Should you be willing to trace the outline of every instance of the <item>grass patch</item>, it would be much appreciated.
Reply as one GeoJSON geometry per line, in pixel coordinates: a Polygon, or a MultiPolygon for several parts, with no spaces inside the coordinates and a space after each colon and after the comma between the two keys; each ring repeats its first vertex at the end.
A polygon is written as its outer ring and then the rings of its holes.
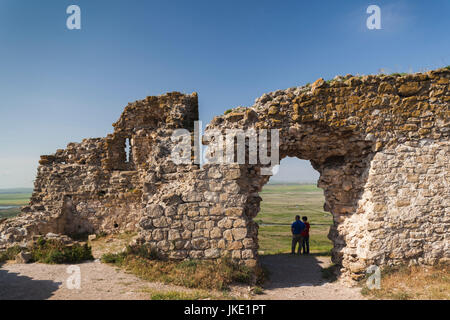
{"type": "Polygon", "coordinates": [[[40,238],[30,249],[32,256],[32,262],[39,262],[49,264],[54,264],[77,263],[88,260],[93,260],[92,252],[91,247],[86,244],[82,245],[77,243],[68,246],[61,242],[56,240],[47,240],[40,238]]]}
{"type": "Polygon", "coordinates": [[[391,76],[395,76],[399,77],[400,76],[404,76],[408,74],[408,73],[403,72],[401,73],[392,73],[391,76]]]}
{"type": "Polygon", "coordinates": [[[149,291],[151,300],[198,300],[207,299],[211,298],[211,294],[203,291],[196,290],[194,291],[185,292],[183,291],[149,291]]]}
{"type": "Polygon", "coordinates": [[[241,283],[250,284],[254,282],[254,278],[259,284],[264,280],[264,272],[258,268],[250,268],[243,265],[239,265],[233,262],[228,258],[224,258],[216,260],[194,260],[176,261],[164,260],[157,256],[152,250],[143,249],[135,250],[128,248],[126,252],[111,254],[104,254],[101,260],[105,263],[113,264],[145,280],[154,281],[183,286],[189,288],[223,290],[227,290],[232,283],[241,283]]]}
{"type": "Polygon", "coordinates": [[[29,201],[31,197],[31,193],[19,193],[15,194],[0,194],[0,206],[22,206],[28,204],[29,201]]]}
{"type": "Polygon", "coordinates": [[[438,265],[433,267],[415,266],[409,267],[405,266],[386,268],[381,271],[381,288],[370,290],[366,285],[366,279],[363,281],[361,293],[366,296],[373,299],[415,300],[446,300],[450,299],[450,269],[449,265],[438,265]]]}
{"type": "Polygon", "coordinates": [[[125,259],[127,256],[127,254],[125,253],[105,253],[101,258],[102,263],[113,264],[117,266],[122,266],[124,263],[125,259]]]}
{"type": "Polygon", "coordinates": [[[234,110],[233,109],[229,109],[225,111],[224,114],[225,115],[230,113],[234,110]]]}
{"type": "Polygon", "coordinates": [[[32,193],[5,193],[0,195],[0,207],[8,207],[10,206],[14,208],[0,209],[0,219],[5,218],[11,218],[17,216],[21,211],[21,206],[28,204],[32,193]]]}
{"type": "Polygon", "coordinates": [[[258,286],[255,286],[252,291],[252,293],[256,295],[260,295],[264,294],[264,289],[258,286]]]}

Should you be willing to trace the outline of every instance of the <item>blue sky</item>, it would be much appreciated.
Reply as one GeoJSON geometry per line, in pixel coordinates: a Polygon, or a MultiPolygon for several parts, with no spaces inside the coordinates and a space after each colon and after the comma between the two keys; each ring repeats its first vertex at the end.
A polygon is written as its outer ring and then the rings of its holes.
{"type": "MultiPolygon", "coordinates": [[[[320,77],[331,78],[338,74],[376,74],[382,69],[386,72],[406,72],[428,70],[450,64],[450,0],[421,1],[268,1],[264,0],[190,1],[130,1],[0,0],[0,188],[32,186],[39,155],[53,153],[57,149],[87,137],[100,137],[112,132],[111,124],[116,121],[127,103],[151,95],[158,95],[168,91],[199,92],[200,117],[204,124],[231,107],[251,105],[255,98],[266,92],[306,84],[320,77]],[[66,9],[71,3],[81,7],[82,30],[66,29],[66,9]],[[381,9],[381,30],[367,30],[366,25],[366,7],[376,3],[381,9]]],[[[309,181],[317,177],[305,162],[286,161],[277,179],[309,181]]]]}

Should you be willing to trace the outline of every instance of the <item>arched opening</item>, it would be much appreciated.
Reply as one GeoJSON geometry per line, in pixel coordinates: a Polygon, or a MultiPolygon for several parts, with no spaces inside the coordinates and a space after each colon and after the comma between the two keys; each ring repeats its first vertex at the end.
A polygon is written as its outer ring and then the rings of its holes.
{"type": "MultiPolygon", "coordinates": [[[[373,153],[372,142],[360,137],[359,132],[349,130],[338,132],[327,126],[312,121],[306,125],[301,125],[292,126],[287,129],[281,128],[279,137],[279,157],[283,162],[296,161],[288,158],[305,159],[320,175],[315,189],[319,195],[323,195],[323,207],[318,207],[319,212],[326,212],[328,219],[322,231],[322,239],[327,242],[327,247],[322,241],[322,254],[310,255],[310,259],[327,256],[327,260],[333,262],[341,272],[349,265],[359,263],[357,254],[366,243],[354,244],[358,234],[364,233],[366,226],[358,223],[358,229],[353,228],[354,221],[361,221],[360,213],[365,212],[360,202],[368,174],[373,153]],[[328,256],[331,248],[331,260],[328,256]],[[327,235],[332,244],[326,240],[327,235]]],[[[253,166],[249,165],[245,168],[246,175],[245,180],[241,185],[241,189],[247,192],[246,204],[247,230],[254,243],[253,256],[263,264],[265,252],[260,256],[260,251],[265,251],[270,238],[266,240],[266,244],[260,244],[259,229],[261,202],[264,189],[269,180],[276,181],[276,177],[272,177],[262,174],[263,164],[253,166]]],[[[311,261],[317,283],[322,281],[320,264],[325,265],[322,258],[311,261]]],[[[294,209],[284,223],[284,236],[288,236],[284,243],[284,248],[290,249],[289,238],[290,229],[287,221],[293,222],[294,215],[294,209]]],[[[285,259],[286,253],[275,257],[276,264],[280,263],[280,258],[285,259]]],[[[273,268],[289,273],[289,268],[285,269],[278,265],[273,268]]],[[[312,270],[304,270],[302,274],[304,281],[308,282],[303,277],[312,270]]],[[[290,261],[284,261],[286,266],[290,265],[290,261]]]]}
{"type": "Polygon", "coordinates": [[[333,222],[332,213],[324,211],[325,196],[323,190],[317,187],[320,174],[312,167],[311,162],[294,157],[286,157],[281,162],[277,171],[263,187],[259,194],[261,198],[260,210],[254,220],[258,225],[258,241],[259,245],[258,254],[260,262],[270,273],[270,283],[266,285],[276,288],[285,288],[288,284],[294,286],[302,286],[306,284],[319,284],[326,281],[323,276],[323,270],[331,265],[331,251],[333,247],[332,241],[327,237],[333,222]],[[296,243],[295,254],[291,255],[292,240],[291,225],[295,220],[296,215],[307,217],[307,221],[310,225],[309,239],[305,237],[304,246],[302,250],[302,243],[296,243]],[[300,248],[301,254],[297,255],[300,248]],[[309,244],[309,255],[307,252],[309,244]]]}

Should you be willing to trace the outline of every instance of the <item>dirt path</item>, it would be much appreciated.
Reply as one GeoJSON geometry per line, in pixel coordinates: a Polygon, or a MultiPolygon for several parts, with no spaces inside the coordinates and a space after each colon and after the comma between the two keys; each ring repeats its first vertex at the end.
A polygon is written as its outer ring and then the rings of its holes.
{"type": "Polygon", "coordinates": [[[329,257],[303,256],[284,254],[278,254],[278,255],[260,256],[261,262],[270,272],[270,281],[264,285],[264,294],[256,296],[256,299],[281,300],[311,300],[315,299],[324,300],[343,300],[364,299],[358,288],[349,288],[337,282],[329,282],[322,277],[322,268],[328,267],[331,262],[329,257]]]}
{"type": "MultiPolygon", "coordinates": [[[[150,292],[184,291],[188,293],[189,289],[180,287],[144,281],[115,267],[98,262],[79,263],[81,275],[81,289],[68,289],[67,280],[71,275],[67,272],[67,265],[25,264],[6,263],[0,267],[0,299],[37,300],[49,299],[54,300],[141,300],[150,298],[150,292]]],[[[321,299],[363,299],[357,288],[348,288],[336,282],[330,283],[322,278],[321,268],[329,266],[330,261],[327,257],[278,255],[261,256],[261,262],[270,272],[270,280],[264,287],[264,294],[255,296],[254,299],[269,299],[280,300],[299,299],[304,300],[321,299]]]]}

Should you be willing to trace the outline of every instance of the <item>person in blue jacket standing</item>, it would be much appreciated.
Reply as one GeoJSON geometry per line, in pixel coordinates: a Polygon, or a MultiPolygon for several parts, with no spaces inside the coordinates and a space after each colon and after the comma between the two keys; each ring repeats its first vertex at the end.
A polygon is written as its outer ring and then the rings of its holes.
{"type": "Polygon", "coordinates": [[[301,235],[303,231],[306,227],[304,223],[301,220],[299,215],[298,214],[295,218],[295,222],[291,224],[292,239],[292,243],[291,254],[295,254],[295,249],[298,242],[298,254],[301,254],[302,240],[302,235],[301,235]]]}

